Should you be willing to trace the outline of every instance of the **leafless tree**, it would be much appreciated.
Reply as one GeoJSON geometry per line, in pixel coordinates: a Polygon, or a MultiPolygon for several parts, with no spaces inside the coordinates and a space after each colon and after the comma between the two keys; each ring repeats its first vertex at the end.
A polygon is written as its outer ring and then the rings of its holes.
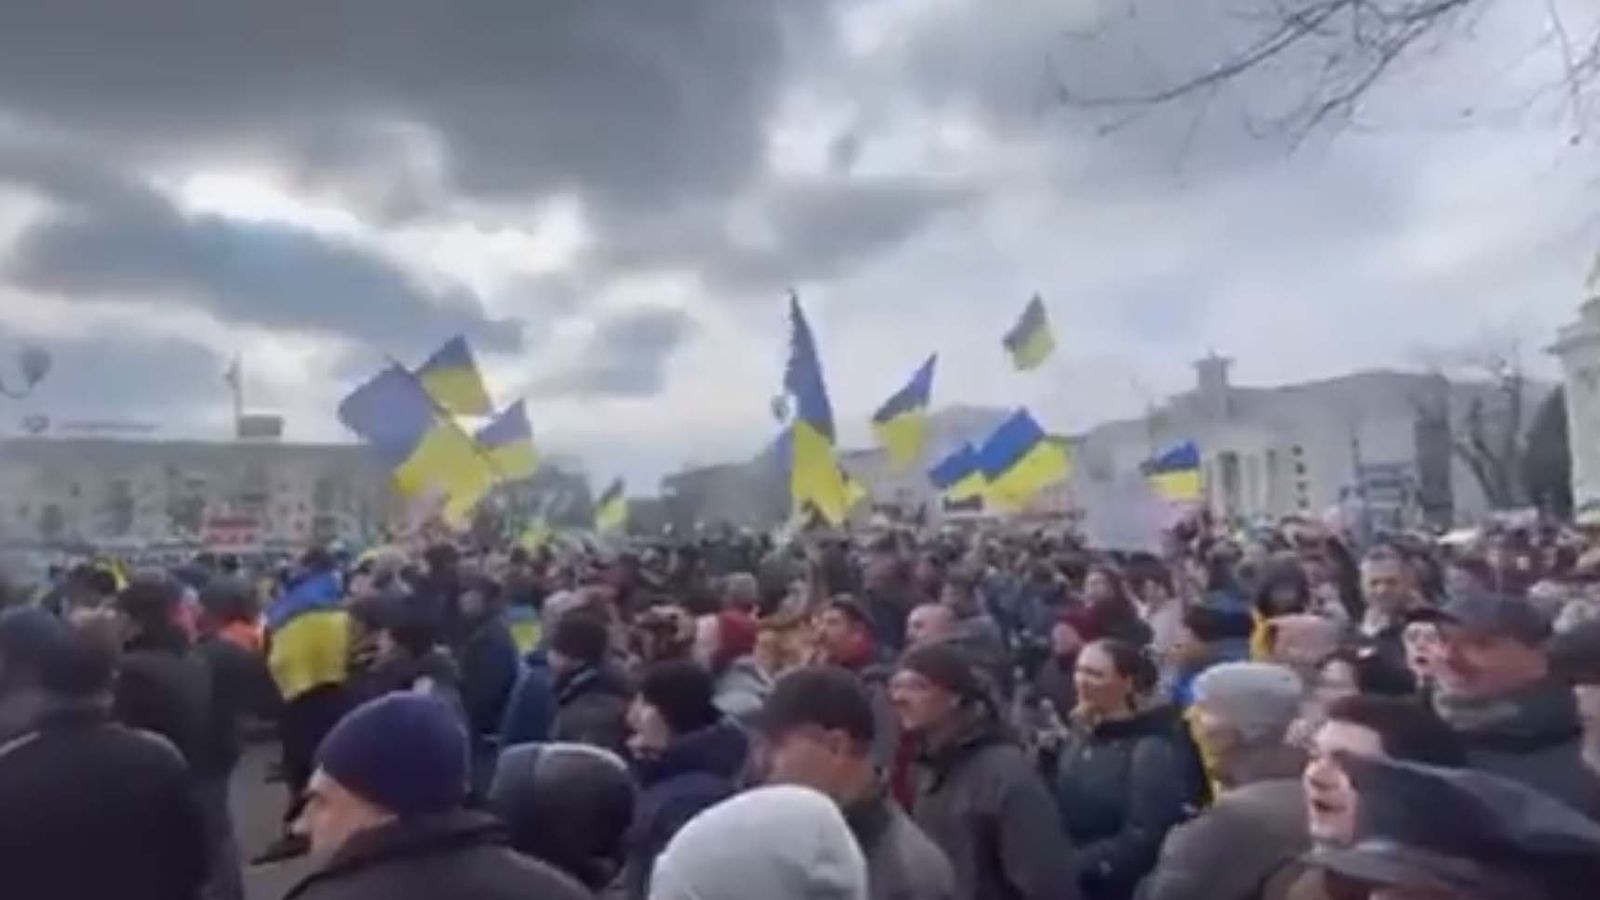
{"type": "MultiPolygon", "coordinates": [[[[1560,0],[1242,0],[1245,7],[1230,18],[1241,20],[1251,37],[1194,72],[1130,92],[1102,91],[1068,83],[1059,85],[1060,99],[1071,107],[1116,111],[1121,117],[1106,126],[1112,129],[1160,108],[1191,99],[1205,100],[1288,65],[1298,74],[1293,100],[1286,111],[1249,124],[1279,130],[1297,141],[1324,126],[1346,123],[1367,95],[1394,73],[1396,65],[1410,54],[1468,34],[1477,17],[1499,2],[1542,4],[1548,25],[1538,47],[1559,54],[1563,76],[1552,88],[1560,91],[1577,140],[1582,135],[1590,91],[1600,84],[1600,26],[1589,21],[1575,32],[1561,12],[1560,0]]],[[[1126,21],[1139,21],[1141,0],[1120,0],[1126,21]]],[[[1080,37],[1102,37],[1108,25],[1080,37]]]]}
{"type": "Polygon", "coordinates": [[[1489,345],[1451,352],[1425,351],[1421,355],[1426,365],[1438,378],[1439,388],[1412,399],[1422,420],[1447,430],[1452,454],[1467,467],[1493,509],[1508,509],[1526,505],[1527,497],[1523,474],[1528,447],[1529,383],[1515,342],[1496,346],[1489,345]],[[1463,408],[1456,410],[1451,396],[1466,397],[1463,408]],[[1453,391],[1450,382],[1467,386],[1467,391],[1453,391]]]}

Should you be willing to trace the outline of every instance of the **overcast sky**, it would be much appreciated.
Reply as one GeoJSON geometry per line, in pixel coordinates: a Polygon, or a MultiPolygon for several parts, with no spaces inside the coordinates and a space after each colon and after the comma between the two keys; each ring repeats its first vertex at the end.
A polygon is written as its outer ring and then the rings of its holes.
{"type": "MultiPolygon", "coordinates": [[[[224,435],[231,403],[220,374],[241,353],[251,408],[285,414],[291,439],[344,439],[332,412],[340,396],[392,356],[414,363],[457,332],[473,340],[501,403],[526,395],[542,447],[581,458],[597,480],[626,473],[639,491],[681,465],[747,457],[767,442],[784,355],[786,290],[796,288],[809,309],[845,441],[865,443],[867,415],[934,350],[941,354],[936,401],[1029,406],[1054,429],[1077,429],[1189,386],[1191,361],[1212,349],[1235,358],[1238,382],[1274,384],[1377,366],[1417,366],[1422,348],[1517,340],[1535,367],[1556,327],[1573,315],[1600,234],[1598,140],[1562,92],[1544,3],[1483,0],[1484,13],[1408,58],[1345,126],[1297,145],[1258,126],[1301,78],[1292,61],[1231,93],[1156,111],[1129,126],[1053,100],[1062,81],[1085,93],[1124,93],[1203,67],[1250,32],[1222,0],[1106,0],[333,0],[316,4],[61,1],[0,5],[0,352],[32,340],[51,348],[57,369],[32,400],[0,406],[0,432],[32,413],[159,422],[168,435],[224,435]],[[998,342],[1034,291],[1046,298],[1062,349],[1040,373],[1013,374],[998,342]]],[[[1573,29],[1595,23],[1585,1],[1571,0],[1573,29]]]]}

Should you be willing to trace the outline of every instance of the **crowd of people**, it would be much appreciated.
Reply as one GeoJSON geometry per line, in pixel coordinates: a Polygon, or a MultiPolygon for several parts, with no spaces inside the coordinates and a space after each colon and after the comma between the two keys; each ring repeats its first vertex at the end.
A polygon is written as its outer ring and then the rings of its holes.
{"type": "Polygon", "coordinates": [[[354,556],[315,547],[281,570],[255,571],[218,557],[122,578],[89,563],[58,573],[37,591],[0,595],[0,880],[6,897],[242,900],[242,869],[310,855],[312,870],[287,896],[296,900],[581,900],[1256,900],[1536,900],[1592,897],[1600,878],[1600,533],[1553,525],[1487,530],[1465,545],[1395,534],[1358,549],[1322,523],[1296,518],[1246,529],[1194,515],[1172,530],[1162,554],[1097,551],[1065,529],[989,525],[818,532],[790,541],[738,534],[610,551],[579,545],[529,550],[431,537],[354,556]],[[269,847],[239,847],[228,798],[247,732],[276,740],[286,797],[282,836],[269,847]]]}

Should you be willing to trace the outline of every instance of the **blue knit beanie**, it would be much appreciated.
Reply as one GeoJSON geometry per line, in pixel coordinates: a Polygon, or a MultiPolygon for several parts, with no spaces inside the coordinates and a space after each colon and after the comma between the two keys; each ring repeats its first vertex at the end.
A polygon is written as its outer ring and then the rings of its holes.
{"type": "Polygon", "coordinates": [[[460,806],[467,791],[469,772],[468,742],[465,729],[455,712],[442,702],[424,694],[394,693],[359,706],[338,723],[321,744],[317,756],[318,767],[345,788],[373,804],[402,818],[447,812],[460,806]]]}

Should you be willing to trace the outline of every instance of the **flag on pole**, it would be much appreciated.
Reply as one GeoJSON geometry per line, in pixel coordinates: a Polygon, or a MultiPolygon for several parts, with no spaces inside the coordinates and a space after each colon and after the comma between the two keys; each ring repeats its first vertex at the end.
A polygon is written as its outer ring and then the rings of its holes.
{"type": "Polygon", "coordinates": [[[603,533],[619,532],[626,528],[628,516],[628,504],[625,494],[625,486],[622,478],[616,478],[596,503],[595,522],[596,531],[603,533]]]}
{"type": "Polygon", "coordinates": [[[837,525],[845,522],[850,508],[845,476],[837,459],[833,416],[813,336],[796,295],[791,294],[790,316],[792,329],[790,355],[786,368],[784,382],[785,389],[794,399],[795,414],[790,437],[791,464],[790,475],[791,499],[795,508],[809,502],[828,523],[837,525]]]}
{"type": "Polygon", "coordinates": [[[1010,354],[1016,368],[1021,371],[1028,371],[1039,367],[1054,352],[1055,344],[1046,310],[1040,297],[1036,294],[1028,305],[1019,321],[1005,336],[1003,341],[1005,348],[1010,354]]]}
{"type": "Polygon", "coordinates": [[[1198,445],[1192,441],[1185,441],[1170,448],[1141,467],[1152,490],[1165,500],[1176,502],[1190,502],[1200,499],[1202,493],[1201,460],[1198,445]]]}
{"type": "Polygon", "coordinates": [[[428,394],[439,407],[454,415],[467,416],[486,416],[492,412],[492,404],[474,356],[464,337],[458,336],[451,339],[430,357],[415,373],[428,394]]]}
{"type": "Polygon", "coordinates": [[[479,445],[450,418],[438,414],[433,401],[415,376],[398,366],[391,366],[347,396],[338,407],[339,420],[362,438],[391,469],[399,492],[410,499],[435,491],[443,496],[445,520],[460,525],[495,483],[495,473],[479,445]]]}
{"type": "Polygon", "coordinates": [[[1025,409],[1019,411],[998,428],[979,451],[979,460],[987,484],[985,499],[1003,508],[1022,509],[1045,488],[1066,480],[1070,472],[1070,456],[1066,448],[1049,437],[1025,409]]]}
{"type": "Polygon", "coordinates": [[[952,501],[962,501],[983,495],[987,485],[977,452],[969,442],[964,444],[932,468],[928,474],[933,485],[952,501]]]}
{"type": "Polygon", "coordinates": [[[905,386],[886,401],[873,417],[873,428],[880,442],[887,451],[894,467],[905,470],[916,464],[924,455],[928,426],[928,416],[937,355],[932,355],[905,386]]]}
{"type": "Polygon", "coordinates": [[[477,432],[476,439],[485,452],[500,478],[505,481],[517,481],[529,479],[537,472],[539,461],[524,403],[519,399],[477,432]]]}

